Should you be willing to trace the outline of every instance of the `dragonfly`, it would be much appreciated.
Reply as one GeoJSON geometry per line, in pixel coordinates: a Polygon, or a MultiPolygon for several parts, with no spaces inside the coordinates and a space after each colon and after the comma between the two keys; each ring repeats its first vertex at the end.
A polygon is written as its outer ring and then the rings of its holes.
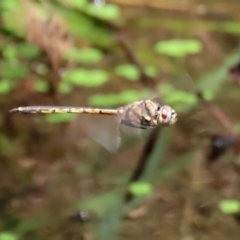
{"type": "Polygon", "coordinates": [[[108,115],[112,115],[117,116],[120,124],[133,128],[143,129],[147,129],[156,127],[160,125],[163,126],[170,126],[176,123],[177,119],[177,114],[175,110],[168,105],[161,105],[158,103],[149,99],[141,100],[125,106],[114,109],[110,109],[85,107],[61,106],[26,106],[22,107],[14,108],[9,111],[12,113],[35,114],[41,114],[64,113],[91,114],[108,115]]]}

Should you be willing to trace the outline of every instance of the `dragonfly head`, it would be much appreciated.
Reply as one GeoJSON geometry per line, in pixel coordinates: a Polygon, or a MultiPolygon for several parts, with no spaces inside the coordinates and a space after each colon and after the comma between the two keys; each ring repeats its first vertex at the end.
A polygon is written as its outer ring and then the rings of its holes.
{"type": "Polygon", "coordinates": [[[157,118],[158,124],[162,125],[167,126],[173,125],[177,120],[177,114],[174,109],[173,110],[170,106],[164,105],[166,106],[163,106],[159,109],[158,114],[158,120],[157,118]]]}

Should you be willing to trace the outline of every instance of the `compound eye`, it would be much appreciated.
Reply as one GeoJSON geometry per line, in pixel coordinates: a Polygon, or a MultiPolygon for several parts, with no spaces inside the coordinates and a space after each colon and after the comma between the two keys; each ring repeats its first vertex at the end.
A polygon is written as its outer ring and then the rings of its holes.
{"type": "Polygon", "coordinates": [[[161,113],[161,118],[165,120],[168,118],[168,112],[166,108],[163,108],[163,109],[161,113]]]}
{"type": "Polygon", "coordinates": [[[160,124],[165,125],[169,125],[171,120],[172,115],[172,111],[171,107],[167,106],[162,106],[164,107],[161,107],[159,114],[159,118],[158,120],[160,124]]]}

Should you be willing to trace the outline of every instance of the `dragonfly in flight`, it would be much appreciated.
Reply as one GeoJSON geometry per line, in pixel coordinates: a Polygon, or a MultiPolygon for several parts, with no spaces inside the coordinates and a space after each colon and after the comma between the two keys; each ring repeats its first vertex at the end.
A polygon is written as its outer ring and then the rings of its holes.
{"type": "Polygon", "coordinates": [[[158,103],[148,99],[146,100],[137,101],[131,104],[115,109],[94,108],[86,107],[59,106],[30,106],[14,108],[9,112],[13,113],[36,114],[68,113],[75,113],[92,114],[113,115],[117,116],[120,124],[130,127],[134,128],[143,129],[153,128],[159,126],[169,126],[174,124],[177,120],[177,114],[174,109],[167,105],[163,105],[163,106],[158,103]]]}

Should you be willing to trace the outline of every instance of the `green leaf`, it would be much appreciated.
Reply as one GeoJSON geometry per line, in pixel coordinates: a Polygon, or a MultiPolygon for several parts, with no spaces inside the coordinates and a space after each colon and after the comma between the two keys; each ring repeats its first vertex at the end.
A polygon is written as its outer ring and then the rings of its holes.
{"type": "Polygon", "coordinates": [[[0,94],[5,95],[3,94],[8,94],[12,89],[13,86],[10,80],[0,80],[0,94]]]}
{"type": "Polygon", "coordinates": [[[8,232],[0,232],[0,240],[17,240],[18,238],[15,234],[8,232]]]}
{"type": "Polygon", "coordinates": [[[58,91],[62,93],[70,93],[72,91],[73,87],[70,83],[61,81],[58,86],[58,91]]]}
{"type": "Polygon", "coordinates": [[[90,105],[101,106],[107,107],[110,106],[115,106],[120,104],[121,103],[121,99],[119,99],[119,95],[117,94],[98,94],[94,95],[91,95],[93,96],[89,97],[88,101],[90,105]]]}
{"type": "MultiPolygon", "coordinates": [[[[80,0],[82,1],[76,0],[68,0],[68,5],[75,8],[80,9],[80,10],[85,9],[88,4],[87,0],[80,0]]],[[[65,0],[62,0],[63,4],[65,0]]]]}
{"type": "Polygon", "coordinates": [[[5,61],[0,63],[0,73],[1,77],[7,78],[11,78],[16,79],[18,80],[23,78],[29,75],[29,70],[27,66],[16,61],[12,62],[9,62],[5,61]]]}
{"type": "Polygon", "coordinates": [[[18,57],[25,57],[29,59],[32,59],[37,58],[40,52],[39,48],[36,47],[36,46],[25,43],[18,43],[20,44],[10,45],[9,46],[3,45],[1,47],[3,56],[5,60],[16,62],[18,57]]]}
{"type": "Polygon", "coordinates": [[[34,90],[38,92],[46,93],[49,89],[49,85],[46,81],[42,80],[38,79],[40,80],[35,81],[34,84],[34,90]]]}
{"type": "Polygon", "coordinates": [[[125,91],[124,91],[119,94],[102,94],[92,95],[88,100],[89,104],[91,105],[107,107],[112,106],[117,106],[121,104],[125,104],[134,102],[135,101],[140,100],[149,96],[150,92],[147,90],[139,91],[131,90],[127,90],[125,91]]]}
{"type": "Polygon", "coordinates": [[[223,31],[234,34],[239,34],[240,32],[240,25],[238,21],[225,21],[227,22],[223,22],[221,27],[220,28],[218,24],[217,26],[218,30],[223,31]]]}
{"type": "Polygon", "coordinates": [[[145,74],[150,77],[155,77],[156,76],[158,72],[156,67],[154,66],[147,66],[145,69],[145,74]]]}
{"type": "Polygon", "coordinates": [[[91,4],[90,3],[86,9],[86,11],[87,13],[105,20],[111,20],[118,19],[120,15],[120,9],[117,5],[111,4],[106,4],[102,6],[99,8],[98,6],[91,4]]]}
{"type": "Polygon", "coordinates": [[[75,117],[76,119],[76,114],[62,113],[58,113],[60,114],[50,114],[45,116],[47,121],[50,123],[59,123],[68,122],[74,119],[75,117]]]}
{"type": "Polygon", "coordinates": [[[155,46],[155,49],[158,53],[163,54],[165,54],[174,57],[183,57],[189,54],[196,54],[202,51],[202,45],[200,41],[193,39],[184,40],[178,39],[174,39],[170,40],[162,41],[158,42],[155,46]]]}
{"type": "Polygon", "coordinates": [[[14,33],[14,34],[18,36],[25,37],[25,32],[26,28],[24,20],[25,16],[24,17],[24,12],[22,6],[19,2],[19,1],[8,0],[4,0],[7,2],[11,2],[7,4],[9,6],[5,6],[5,10],[1,12],[1,18],[2,24],[6,30],[7,30],[14,33]],[[15,21],[12,20],[14,19],[15,21]]]}
{"type": "Polygon", "coordinates": [[[57,13],[63,18],[65,22],[68,26],[70,32],[84,40],[89,42],[97,46],[99,46],[107,48],[107,49],[112,46],[115,40],[114,36],[111,29],[106,25],[91,16],[90,16],[83,12],[79,11],[75,11],[71,9],[69,9],[64,6],[63,6],[55,1],[48,1],[52,6],[55,12],[57,13]]]}
{"type": "Polygon", "coordinates": [[[170,104],[174,104],[179,102],[188,104],[192,105],[196,104],[198,100],[195,94],[182,91],[177,91],[173,94],[168,96],[166,96],[165,101],[169,103],[170,104]]]}
{"type": "Polygon", "coordinates": [[[15,0],[1,0],[0,3],[0,9],[9,10],[11,10],[17,7],[17,1],[15,0]]]}
{"type": "Polygon", "coordinates": [[[2,49],[2,54],[4,58],[4,59],[9,60],[11,60],[9,61],[13,60],[15,61],[17,57],[17,48],[14,46],[8,45],[10,46],[4,46],[2,49]]]}
{"type": "Polygon", "coordinates": [[[195,93],[188,92],[176,89],[172,85],[165,83],[167,84],[162,84],[159,84],[157,88],[161,96],[164,96],[164,102],[165,102],[173,107],[174,107],[175,110],[181,111],[185,111],[189,109],[193,106],[197,104],[198,100],[198,99],[195,93]]]}
{"type": "Polygon", "coordinates": [[[120,65],[116,67],[115,72],[118,75],[124,77],[129,80],[138,80],[140,75],[140,73],[138,69],[135,65],[130,64],[126,64],[124,65],[120,65]]]}
{"type": "Polygon", "coordinates": [[[204,93],[204,99],[210,101],[214,99],[214,95],[213,91],[209,90],[206,90],[202,93],[204,93]]]}
{"type": "Polygon", "coordinates": [[[129,187],[129,190],[133,195],[138,196],[143,196],[151,194],[153,190],[151,184],[147,182],[139,181],[140,182],[136,182],[132,183],[129,187]]]}
{"type": "Polygon", "coordinates": [[[72,48],[71,50],[66,53],[65,58],[68,60],[77,62],[87,64],[93,64],[99,62],[102,58],[103,56],[101,52],[97,49],[82,49],[72,48]]]}
{"type": "Polygon", "coordinates": [[[223,200],[219,203],[219,207],[221,211],[222,212],[226,214],[231,214],[238,213],[240,210],[240,202],[237,200],[233,199],[229,199],[227,200],[223,200]]]}
{"type": "Polygon", "coordinates": [[[25,43],[21,43],[23,44],[18,44],[17,46],[17,50],[19,55],[25,57],[29,59],[33,59],[38,57],[40,53],[40,49],[37,47],[36,46],[25,43]]]}
{"type": "Polygon", "coordinates": [[[89,87],[95,87],[99,86],[103,84],[109,80],[109,75],[106,71],[96,70],[76,69],[74,70],[68,70],[63,73],[62,77],[64,81],[67,81],[73,83],[77,85],[89,87]]]}
{"type": "Polygon", "coordinates": [[[123,103],[132,103],[132,102],[140,100],[147,97],[148,95],[149,97],[150,91],[146,89],[147,90],[138,91],[132,90],[128,90],[122,91],[119,95],[120,101],[123,103]]]}

